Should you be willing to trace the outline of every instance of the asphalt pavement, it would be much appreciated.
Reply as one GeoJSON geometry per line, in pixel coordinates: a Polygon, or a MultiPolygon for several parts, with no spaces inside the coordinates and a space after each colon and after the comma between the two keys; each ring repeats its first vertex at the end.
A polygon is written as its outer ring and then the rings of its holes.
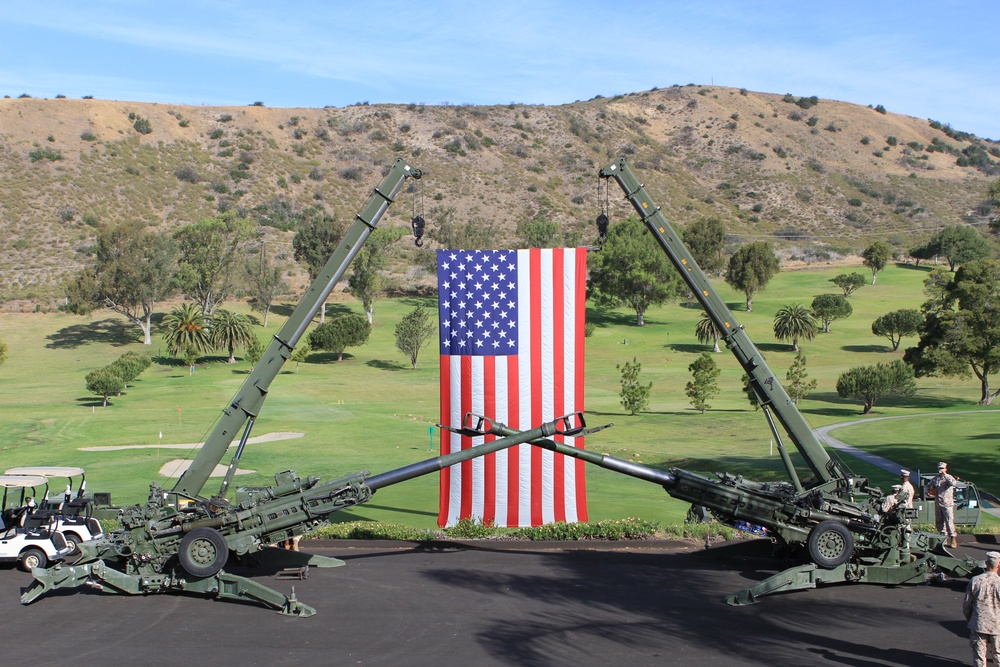
{"type": "MultiPolygon", "coordinates": [[[[255,571],[254,579],[288,594],[293,586],[298,599],[319,611],[310,618],[285,617],[257,604],[225,602],[194,595],[115,596],[88,589],[56,591],[25,607],[18,602],[21,591],[31,576],[10,568],[0,569],[0,621],[5,639],[0,654],[5,665],[380,665],[766,665],[937,666],[970,664],[971,653],[960,605],[967,581],[901,586],[842,584],[766,597],[757,605],[730,608],[723,598],[776,572],[779,564],[764,556],[739,556],[680,542],[593,542],[583,543],[306,541],[302,549],[345,560],[345,567],[311,570],[305,581],[278,579],[273,571],[255,571]]],[[[991,537],[962,536],[960,554],[982,559],[986,551],[997,548],[991,537]]]]}

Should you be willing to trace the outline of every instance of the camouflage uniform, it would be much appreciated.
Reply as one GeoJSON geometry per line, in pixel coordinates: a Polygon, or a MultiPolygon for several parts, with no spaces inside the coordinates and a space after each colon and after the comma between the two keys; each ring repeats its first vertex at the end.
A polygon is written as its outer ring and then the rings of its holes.
{"type": "Polygon", "coordinates": [[[963,603],[963,612],[968,621],[968,627],[970,631],[970,644],[974,652],[974,666],[979,667],[986,667],[989,655],[993,657],[993,664],[1000,664],[1000,577],[997,573],[997,566],[1000,562],[1000,552],[990,552],[987,556],[987,571],[973,578],[967,588],[963,603]]]}
{"type": "Polygon", "coordinates": [[[944,533],[946,537],[946,546],[957,546],[957,533],[954,522],[954,491],[956,479],[947,472],[947,464],[941,463],[938,467],[938,474],[929,481],[924,491],[933,490],[935,494],[935,522],[937,530],[944,533]]]}
{"type": "Polygon", "coordinates": [[[897,494],[899,504],[900,504],[909,509],[912,509],[915,492],[913,485],[909,482],[909,472],[905,470],[901,471],[900,478],[901,482],[899,491],[897,494]]]}

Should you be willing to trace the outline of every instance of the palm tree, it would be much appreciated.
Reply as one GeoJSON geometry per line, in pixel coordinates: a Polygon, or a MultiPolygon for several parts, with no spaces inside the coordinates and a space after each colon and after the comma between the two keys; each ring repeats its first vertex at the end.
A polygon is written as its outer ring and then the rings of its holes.
{"type": "Polygon", "coordinates": [[[168,350],[173,355],[201,353],[209,351],[213,347],[209,338],[208,323],[201,307],[195,304],[184,302],[163,319],[163,326],[166,330],[165,338],[168,350]]]}
{"type": "Polygon", "coordinates": [[[211,318],[211,328],[209,336],[212,346],[217,349],[228,349],[229,356],[227,363],[235,363],[235,347],[248,347],[254,337],[251,323],[248,317],[242,314],[222,309],[218,309],[211,318]]]}
{"type": "Polygon", "coordinates": [[[709,316],[705,315],[697,324],[695,333],[699,341],[704,344],[713,343],[713,352],[717,353],[720,352],[719,343],[722,334],[717,327],[714,322],[709,316]]]}
{"type": "Polygon", "coordinates": [[[814,317],[809,308],[800,304],[779,307],[774,319],[774,335],[779,340],[792,342],[793,351],[799,352],[798,343],[799,339],[811,340],[815,338],[819,330],[814,317]]]}

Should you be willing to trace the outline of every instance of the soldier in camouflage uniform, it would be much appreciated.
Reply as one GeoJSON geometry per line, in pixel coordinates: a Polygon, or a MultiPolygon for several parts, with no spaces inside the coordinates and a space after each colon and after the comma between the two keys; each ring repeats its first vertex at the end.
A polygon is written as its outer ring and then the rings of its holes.
{"type": "Polygon", "coordinates": [[[900,472],[900,490],[897,495],[899,503],[908,509],[912,509],[913,505],[913,501],[915,493],[914,488],[910,481],[910,472],[903,468],[900,472]]]}
{"type": "Polygon", "coordinates": [[[957,534],[954,522],[954,491],[956,483],[956,478],[947,473],[947,462],[939,462],[938,467],[938,474],[929,481],[925,487],[925,495],[932,495],[935,500],[935,522],[937,530],[945,534],[946,538],[945,547],[957,547],[957,534]]]}
{"type": "Polygon", "coordinates": [[[991,551],[986,554],[986,572],[973,578],[967,588],[963,603],[963,612],[968,621],[968,627],[970,631],[970,643],[974,652],[974,666],[979,667],[986,667],[989,655],[993,657],[993,665],[1000,665],[1000,577],[997,572],[1000,565],[1000,552],[991,551]]]}

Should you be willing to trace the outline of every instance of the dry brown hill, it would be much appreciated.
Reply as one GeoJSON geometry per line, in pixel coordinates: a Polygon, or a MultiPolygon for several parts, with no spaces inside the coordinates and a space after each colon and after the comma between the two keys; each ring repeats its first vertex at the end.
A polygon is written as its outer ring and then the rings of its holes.
{"type": "MultiPolygon", "coordinates": [[[[625,154],[670,219],[682,225],[701,216],[719,216],[731,231],[733,244],[757,237],[774,238],[788,258],[824,259],[855,251],[880,238],[903,251],[945,225],[986,222],[990,212],[985,195],[1000,155],[997,144],[962,135],[939,123],[832,100],[814,100],[721,87],[690,85],[550,107],[521,105],[481,106],[365,105],[337,108],[200,107],[96,100],[9,98],[0,100],[0,227],[6,240],[0,252],[0,301],[27,299],[47,306],[69,274],[85,264],[98,226],[136,218],[167,231],[235,207],[262,221],[274,243],[289,244],[297,214],[317,204],[351,219],[394,158],[402,156],[425,173],[417,192],[401,196],[389,212],[388,222],[408,225],[414,206],[421,207],[432,235],[442,222],[472,222],[494,228],[504,243],[516,243],[516,223],[537,217],[553,220],[577,239],[593,240],[592,223],[602,201],[596,171],[625,154]]],[[[610,198],[613,216],[631,213],[615,189],[610,198]]],[[[425,280],[417,270],[404,279],[425,280]]],[[[435,248],[433,236],[421,252],[435,248]]]]}

